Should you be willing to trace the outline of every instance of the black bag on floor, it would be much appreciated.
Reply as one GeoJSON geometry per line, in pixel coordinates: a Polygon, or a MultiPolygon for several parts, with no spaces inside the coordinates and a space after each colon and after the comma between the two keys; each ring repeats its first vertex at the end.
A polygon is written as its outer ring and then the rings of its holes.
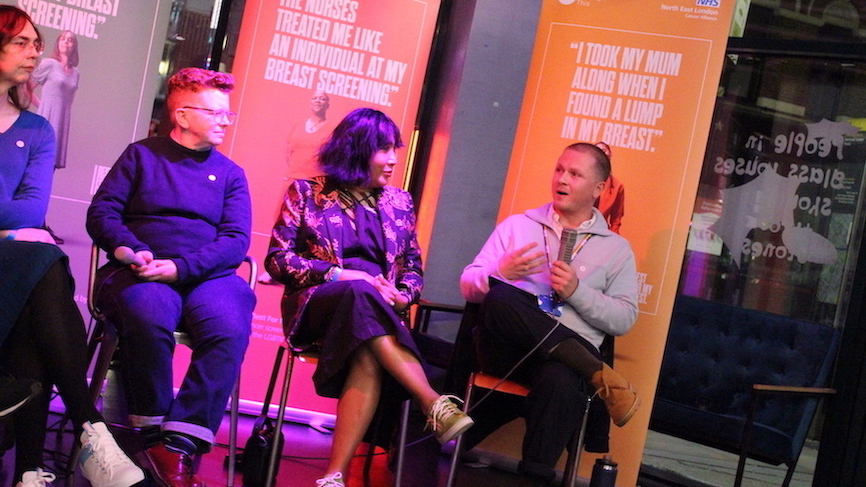
{"type": "MultiPolygon", "coordinates": [[[[264,484],[267,473],[268,465],[272,450],[276,446],[278,452],[282,452],[284,441],[282,432],[277,433],[274,428],[274,421],[267,414],[285,349],[279,346],[272,374],[264,402],[261,414],[255,421],[251,434],[245,445],[241,462],[241,470],[243,474],[243,486],[248,487],[266,487],[264,484]]],[[[279,456],[274,469],[274,482],[276,478],[279,467],[279,456]]]]}

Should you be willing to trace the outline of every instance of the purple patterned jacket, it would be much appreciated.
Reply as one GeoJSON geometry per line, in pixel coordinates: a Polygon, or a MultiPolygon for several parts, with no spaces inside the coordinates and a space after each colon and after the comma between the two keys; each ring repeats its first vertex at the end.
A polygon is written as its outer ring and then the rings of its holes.
{"type": "MultiPolygon", "coordinates": [[[[325,282],[325,275],[333,264],[342,265],[342,245],[338,228],[350,225],[349,218],[341,205],[337,189],[328,183],[325,177],[318,177],[311,180],[297,180],[289,186],[281,210],[281,214],[273,229],[268,254],[265,261],[266,269],[273,279],[286,285],[282,305],[283,329],[290,338],[297,326],[306,304],[317,286],[325,282]]],[[[423,286],[423,273],[420,251],[416,237],[414,206],[409,193],[392,186],[385,186],[378,197],[378,207],[383,229],[387,270],[385,277],[407,297],[410,305],[418,300],[423,286]]]]}

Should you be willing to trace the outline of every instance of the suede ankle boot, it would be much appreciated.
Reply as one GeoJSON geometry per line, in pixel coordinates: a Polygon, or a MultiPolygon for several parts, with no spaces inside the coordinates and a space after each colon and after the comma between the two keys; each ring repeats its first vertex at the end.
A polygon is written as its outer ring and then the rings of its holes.
{"type": "Polygon", "coordinates": [[[592,386],[596,388],[596,394],[603,400],[611,418],[616,425],[621,427],[629,421],[638,408],[640,401],[634,386],[604,363],[602,369],[594,373],[591,380],[592,386]]]}

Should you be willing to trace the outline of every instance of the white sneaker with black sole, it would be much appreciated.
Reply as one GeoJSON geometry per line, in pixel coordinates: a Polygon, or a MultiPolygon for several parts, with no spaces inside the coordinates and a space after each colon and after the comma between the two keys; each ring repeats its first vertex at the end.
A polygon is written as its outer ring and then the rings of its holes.
{"type": "Polygon", "coordinates": [[[23,473],[21,482],[17,483],[16,487],[45,487],[56,479],[55,475],[52,473],[43,471],[40,467],[33,471],[27,471],[23,473]]]}

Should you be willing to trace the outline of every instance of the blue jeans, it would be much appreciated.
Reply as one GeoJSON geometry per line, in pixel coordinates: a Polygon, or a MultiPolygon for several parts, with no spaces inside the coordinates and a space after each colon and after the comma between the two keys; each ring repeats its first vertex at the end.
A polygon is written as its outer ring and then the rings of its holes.
{"type": "Polygon", "coordinates": [[[180,432],[212,445],[225,411],[225,406],[238,377],[251,332],[252,313],[256,299],[248,284],[237,275],[229,275],[186,286],[139,281],[130,269],[107,266],[100,270],[97,304],[107,317],[118,328],[122,384],[125,391],[132,426],[141,427],[161,424],[163,432],[180,432]],[[175,344],[173,333],[177,328],[192,336],[194,344],[191,362],[176,397],[173,393],[172,378],[172,361],[175,344]]]}

